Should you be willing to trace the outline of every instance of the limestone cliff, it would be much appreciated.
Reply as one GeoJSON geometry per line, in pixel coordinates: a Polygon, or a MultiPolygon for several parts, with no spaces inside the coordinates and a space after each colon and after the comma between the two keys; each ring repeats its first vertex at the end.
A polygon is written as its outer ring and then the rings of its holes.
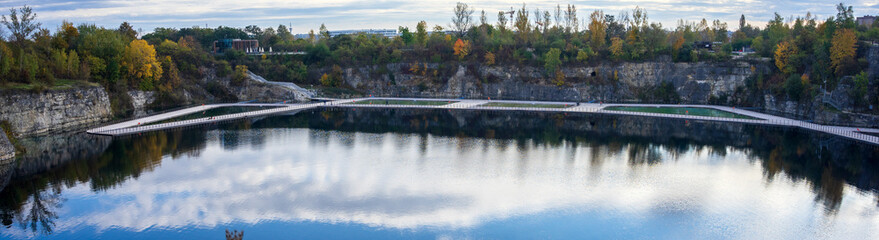
{"type": "Polygon", "coordinates": [[[635,63],[607,63],[594,66],[568,67],[560,68],[565,77],[562,83],[548,76],[543,68],[533,67],[468,65],[446,66],[435,64],[419,64],[418,69],[413,72],[410,64],[389,64],[385,66],[374,66],[343,69],[343,77],[346,84],[372,95],[381,96],[402,96],[425,97],[519,99],[565,101],[612,101],[616,102],[639,101],[649,101],[648,97],[663,84],[672,86],[683,103],[707,103],[711,97],[734,95],[737,88],[745,86],[745,79],[760,71],[767,71],[763,65],[740,61],[721,63],[675,63],[667,60],[662,61],[635,63]]]}
{"type": "Polygon", "coordinates": [[[110,119],[112,115],[109,97],[102,87],[85,87],[65,90],[51,90],[39,93],[19,91],[0,91],[0,121],[8,121],[12,132],[18,135],[37,135],[55,131],[59,131],[87,127],[110,119]]]}
{"type": "Polygon", "coordinates": [[[0,126],[0,164],[2,164],[4,160],[6,160],[11,159],[15,157],[15,151],[14,147],[9,140],[6,135],[4,130],[0,126]]]}

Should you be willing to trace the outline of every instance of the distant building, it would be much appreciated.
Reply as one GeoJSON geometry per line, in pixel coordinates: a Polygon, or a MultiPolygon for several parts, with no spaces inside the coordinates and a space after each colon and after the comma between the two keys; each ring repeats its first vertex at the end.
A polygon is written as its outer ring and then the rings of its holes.
{"type": "Polygon", "coordinates": [[[741,49],[737,49],[733,50],[733,53],[737,55],[741,55],[743,56],[753,54],[755,53],[755,50],[749,47],[742,47],[741,49]]]}
{"type": "Polygon", "coordinates": [[[867,15],[865,16],[856,18],[856,23],[860,26],[864,26],[871,27],[876,19],[878,17],[874,16],[867,15]]]}
{"type": "Polygon", "coordinates": [[[221,53],[228,49],[233,49],[245,52],[246,53],[260,52],[258,41],[256,40],[229,39],[222,39],[213,42],[213,53],[221,53]]]}
{"type": "Polygon", "coordinates": [[[697,49],[709,49],[709,50],[713,49],[714,44],[713,42],[705,41],[697,41],[692,45],[697,49]]]}
{"type": "Polygon", "coordinates": [[[395,37],[401,35],[394,29],[363,29],[359,30],[350,30],[334,31],[330,31],[330,36],[333,37],[340,35],[360,34],[375,35],[381,35],[385,37],[395,37]]]}
{"type": "MultiPolygon", "coordinates": [[[[366,34],[369,35],[379,35],[390,38],[395,37],[401,35],[394,29],[361,29],[359,30],[348,30],[330,31],[330,37],[335,37],[341,35],[366,34]]],[[[308,34],[296,34],[295,37],[299,39],[307,39],[309,38],[308,34]]],[[[314,32],[315,38],[320,38],[319,32],[314,32]]]]}

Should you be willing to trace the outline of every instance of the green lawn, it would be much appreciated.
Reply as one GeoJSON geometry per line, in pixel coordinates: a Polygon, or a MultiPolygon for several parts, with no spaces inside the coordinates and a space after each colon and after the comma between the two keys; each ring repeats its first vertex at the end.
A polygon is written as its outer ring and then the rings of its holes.
{"type": "MultiPolygon", "coordinates": [[[[57,90],[68,89],[73,88],[79,86],[100,86],[99,84],[82,80],[56,79],[54,85],[46,88],[49,90],[57,90]]],[[[7,89],[30,90],[36,89],[40,84],[31,83],[29,84],[13,82],[12,83],[8,83],[4,86],[0,86],[0,89],[7,89]]]]}
{"type": "Polygon", "coordinates": [[[456,101],[444,101],[422,100],[415,101],[411,100],[390,100],[374,99],[369,100],[365,100],[354,102],[354,104],[362,104],[367,105],[371,104],[382,105],[423,105],[434,106],[445,105],[453,103],[456,103],[456,101]]]}
{"type": "Polygon", "coordinates": [[[185,115],[172,118],[150,123],[143,125],[151,125],[174,122],[179,121],[195,119],[216,116],[254,111],[272,109],[278,106],[268,106],[264,107],[254,106],[237,106],[235,107],[221,107],[209,109],[205,111],[185,115]]]}
{"type": "Polygon", "coordinates": [[[489,103],[481,105],[479,106],[490,107],[503,107],[526,108],[565,108],[570,106],[571,105],[555,104],[541,104],[521,103],[499,102],[489,102],[489,103]]]}
{"type": "Polygon", "coordinates": [[[615,106],[604,108],[604,110],[617,111],[637,112],[656,113],[699,116],[718,117],[728,118],[749,119],[758,119],[751,117],[734,113],[719,110],[706,108],[678,107],[635,107],[615,106]]]}

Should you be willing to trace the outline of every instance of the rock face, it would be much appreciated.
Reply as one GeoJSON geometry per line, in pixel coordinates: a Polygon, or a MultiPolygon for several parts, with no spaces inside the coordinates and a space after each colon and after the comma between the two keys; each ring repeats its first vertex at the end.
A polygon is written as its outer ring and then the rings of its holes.
{"type": "Polygon", "coordinates": [[[764,71],[765,67],[741,61],[725,63],[675,63],[668,60],[651,62],[635,63],[609,63],[592,66],[560,68],[565,77],[563,83],[556,82],[548,76],[543,68],[510,66],[448,66],[444,68],[437,64],[420,64],[421,71],[412,72],[409,64],[388,64],[382,70],[375,66],[343,69],[343,77],[346,84],[377,96],[441,97],[446,98],[482,98],[532,100],[571,101],[584,101],[597,100],[621,102],[626,101],[643,101],[644,94],[652,94],[652,90],[664,84],[672,86],[685,103],[707,103],[710,97],[734,95],[735,89],[744,85],[747,78],[759,71],[764,71]]]}
{"type": "Polygon", "coordinates": [[[0,128],[0,163],[4,160],[11,159],[15,157],[15,150],[2,128],[0,128]]]}
{"type": "Polygon", "coordinates": [[[155,100],[155,92],[151,91],[130,91],[126,93],[130,96],[134,111],[134,117],[142,117],[147,115],[145,110],[147,105],[152,104],[155,100]]]}
{"type": "Polygon", "coordinates": [[[54,131],[66,130],[85,127],[98,123],[109,120],[112,115],[109,98],[106,92],[101,87],[88,87],[65,90],[51,90],[40,93],[22,92],[0,92],[0,121],[8,121],[11,127],[11,131],[18,135],[37,135],[54,131]]]}
{"type": "MultiPolygon", "coordinates": [[[[201,81],[202,86],[208,86],[215,84],[222,86],[223,91],[228,91],[224,94],[232,95],[239,101],[274,102],[280,102],[284,101],[291,102],[304,102],[313,94],[291,83],[267,81],[260,76],[250,73],[247,81],[240,85],[232,84],[231,77],[218,77],[214,69],[204,69],[207,73],[201,81]]],[[[207,99],[213,102],[213,97],[207,99]]]]}

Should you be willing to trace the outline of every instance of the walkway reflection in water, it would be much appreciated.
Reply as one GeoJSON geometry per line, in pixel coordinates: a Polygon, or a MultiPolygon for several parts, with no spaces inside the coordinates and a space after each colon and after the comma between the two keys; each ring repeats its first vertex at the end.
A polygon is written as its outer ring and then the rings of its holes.
{"type": "Polygon", "coordinates": [[[251,230],[273,227],[269,222],[279,222],[303,235],[308,223],[330,223],[329,227],[311,230],[328,232],[355,229],[366,231],[405,230],[386,234],[418,234],[502,238],[540,229],[555,229],[543,236],[572,234],[600,236],[713,237],[739,238],[749,236],[790,238],[810,236],[876,238],[878,222],[876,148],[797,131],[737,125],[637,118],[578,115],[465,112],[442,112],[422,110],[364,111],[345,110],[304,113],[225,125],[218,130],[192,129],[154,133],[112,140],[79,135],[34,139],[26,158],[2,168],[3,189],[0,193],[0,217],[7,228],[1,233],[7,237],[44,236],[67,237],[121,236],[134,233],[193,237],[206,228],[220,234],[224,228],[251,230]],[[62,142],[74,145],[61,152],[40,151],[60,146],[62,142]],[[584,223],[566,228],[552,228],[570,225],[571,218],[584,223]],[[526,226],[501,233],[492,229],[526,226]]]}

